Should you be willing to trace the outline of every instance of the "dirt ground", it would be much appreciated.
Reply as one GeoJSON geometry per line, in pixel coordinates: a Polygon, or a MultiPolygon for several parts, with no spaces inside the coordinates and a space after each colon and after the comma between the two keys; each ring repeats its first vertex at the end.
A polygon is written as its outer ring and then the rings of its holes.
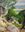
{"type": "Polygon", "coordinates": [[[25,29],[21,29],[23,30],[20,30],[20,32],[25,32],[25,29]]]}

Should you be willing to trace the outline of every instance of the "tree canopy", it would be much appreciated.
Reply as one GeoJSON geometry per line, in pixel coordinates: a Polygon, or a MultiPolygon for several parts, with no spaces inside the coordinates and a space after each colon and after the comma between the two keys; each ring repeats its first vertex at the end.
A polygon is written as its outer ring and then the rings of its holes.
{"type": "Polygon", "coordinates": [[[7,9],[13,5],[15,5],[16,1],[17,0],[0,0],[0,4],[1,2],[3,6],[7,8],[7,9]]]}

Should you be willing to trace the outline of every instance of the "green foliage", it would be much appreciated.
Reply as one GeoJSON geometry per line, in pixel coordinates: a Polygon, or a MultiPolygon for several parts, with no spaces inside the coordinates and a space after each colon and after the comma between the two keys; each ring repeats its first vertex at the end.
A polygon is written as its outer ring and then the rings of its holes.
{"type": "Polygon", "coordinates": [[[23,15],[19,14],[16,16],[18,18],[18,22],[21,23],[23,21],[24,17],[23,15]]]}
{"type": "Polygon", "coordinates": [[[19,23],[23,22],[24,18],[23,14],[24,15],[23,9],[22,12],[20,10],[19,14],[16,15],[16,19],[17,18],[19,23]]]}
{"type": "Polygon", "coordinates": [[[12,23],[14,25],[17,27],[22,28],[22,24],[16,24],[16,22],[12,23]]]}
{"type": "Polygon", "coordinates": [[[16,16],[16,12],[15,12],[13,7],[10,9],[8,9],[8,12],[6,16],[7,18],[10,17],[14,16],[15,17],[16,16]]]}
{"type": "Polygon", "coordinates": [[[18,15],[16,15],[16,18],[18,18],[18,21],[20,24],[16,24],[16,23],[17,22],[13,23],[16,27],[22,28],[23,25],[21,25],[21,21],[22,22],[23,22],[25,15],[25,10],[22,10],[21,13],[20,11],[18,15]]]}
{"type": "Polygon", "coordinates": [[[9,13],[10,16],[15,16],[16,14],[14,10],[13,9],[9,9],[8,13],[9,13]]]}
{"type": "Polygon", "coordinates": [[[2,5],[8,9],[10,7],[15,4],[16,0],[0,0],[0,3],[2,3],[2,5]]]}

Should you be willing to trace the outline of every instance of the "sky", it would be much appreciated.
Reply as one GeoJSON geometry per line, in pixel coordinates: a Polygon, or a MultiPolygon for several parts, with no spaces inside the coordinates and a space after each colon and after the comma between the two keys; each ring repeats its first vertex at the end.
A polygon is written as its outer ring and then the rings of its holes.
{"type": "Polygon", "coordinates": [[[15,4],[16,8],[25,8],[25,0],[20,0],[15,4]]]}
{"type": "Polygon", "coordinates": [[[19,2],[25,2],[25,0],[16,0],[19,2]]]}

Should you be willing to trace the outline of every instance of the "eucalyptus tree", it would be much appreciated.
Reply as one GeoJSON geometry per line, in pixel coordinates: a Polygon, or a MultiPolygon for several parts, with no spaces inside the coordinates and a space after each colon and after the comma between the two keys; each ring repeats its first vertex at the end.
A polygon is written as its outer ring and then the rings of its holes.
{"type": "Polygon", "coordinates": [[[5,14],[7,14],[9,8],[13,7],[15,5],[16,1],[17,0],[0,0],[0,5],[4,7],[6,10],[5,9],[5,14]]]}
{"type": "Polygon", "coordinates": [[[0,0],[0,3],[2,3],[2,5],[8,9],[8,8],[16,3],[16,0],[0,0]]]}

